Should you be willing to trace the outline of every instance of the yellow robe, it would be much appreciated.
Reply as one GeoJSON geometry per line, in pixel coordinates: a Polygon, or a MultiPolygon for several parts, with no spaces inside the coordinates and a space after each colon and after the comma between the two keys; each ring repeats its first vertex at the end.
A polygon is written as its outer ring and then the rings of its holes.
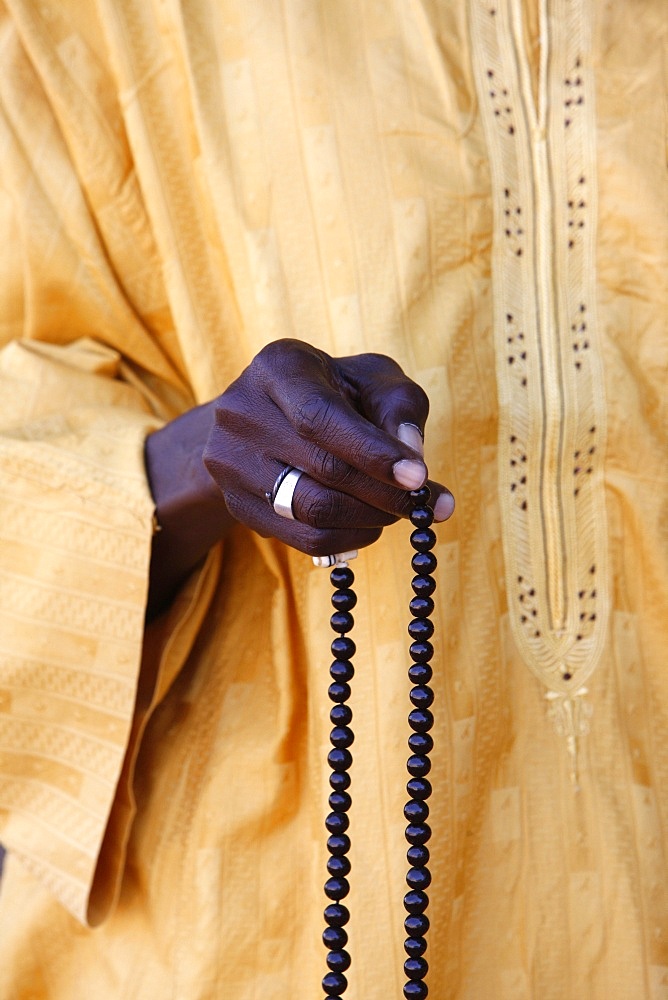
{"type": "MultiPolygon", "coordinates": [[[[142,629],[153,519],[142,459],[143,437],[163,421],[222,391],[267,341],[296,336],[336,355],[376,350],[393,356],[431,395],[426,451],[430,472],[457,495],[457,513],[438,533],[429,995],[442,1000],[664,1000],[668,995],[668,731],[666,491],[666,213],[665,3],[549,0],[523,8],[518,0],[168,0],[5,0],[0,6],[0,620],[0,839],[9,850],[0,893],[0,1000],[281,1000],[317,997],[326,967],[321,941],[327,804],[329,581],[305,556],[239,528],[190,580],[162,620],[142,629]]],[[[410,559],[407,524],[398,524],[356,561],[353,797],[349,1000],[402,995],[404,824],[410,559]]]]}

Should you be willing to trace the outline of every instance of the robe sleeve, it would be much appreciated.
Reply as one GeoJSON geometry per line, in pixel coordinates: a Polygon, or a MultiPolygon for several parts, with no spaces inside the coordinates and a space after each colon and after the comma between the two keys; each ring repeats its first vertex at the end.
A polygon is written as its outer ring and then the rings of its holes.
{"type": "Polygon", "coordinates": [[[201,619],[209,568],[194,574],[167,617],[146,635],[144,626],[154,509],[142,459],[145,436],[191,401],[164,292],[160,266],[95,25],[85,17],[79,31],[58,15],[47,23],[34,5],[13,4],[15,18],[0,4],[0,624],[0,842],[83,923],[99,924],[117,896],[133,811],[132,770],[143,727],[156,698],[180,666],[201,619]]]}
{"type": "Polygon", "coordinates": [[[0,353],[0,791],[0,839],[81,920],[87,919],[90,893],[104,835],[130,741],[143,646],[145,606],[153,524],[153,504],[144,471],[142,443],[156,422],[137,391],[108,375],[119,362],[111,350],[87,341],[60,348],[14,341],[0,353]]]}

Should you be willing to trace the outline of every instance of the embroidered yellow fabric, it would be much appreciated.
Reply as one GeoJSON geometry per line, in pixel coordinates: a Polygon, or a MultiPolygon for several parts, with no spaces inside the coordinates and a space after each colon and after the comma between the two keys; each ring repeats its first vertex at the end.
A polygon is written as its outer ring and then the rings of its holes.
{"type": "MultiPolygon", "coordinates": [[[[0,823],[0,839],[9,850],[0,892],[0,997],[23,1000],[134,1000],[140,998],[271,1000],[318,996],[326,959],[321,940],[327,799],[329,581],[307,558],[239,528],[188,583],[164,619],[142,630],[154,513],[142,466],[142,441],[159,423],[223,390],[267,341],[296,336],[337,355],[377,350],[394,357],[432,398],[425,448],[431,474],[457,495],[456,516],[439,530],[431,913],[429,994],[444,1000],[665,997],[668,990],[668,728],[666,506],[666,133],[661,46],[667,32],[663,2],[596,4],[589,0],[392,0],[193,0],[165,3],[5,0],[0,7],[0,823]]],[[[402,995],[408,617],[410,548],[403,523],[358,558],[350,946],[349,1000],[402,995]]]]}

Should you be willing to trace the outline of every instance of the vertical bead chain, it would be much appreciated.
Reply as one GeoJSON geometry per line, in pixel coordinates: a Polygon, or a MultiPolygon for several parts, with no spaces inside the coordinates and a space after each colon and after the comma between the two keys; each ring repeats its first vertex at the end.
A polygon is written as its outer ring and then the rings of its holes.
{"type": "Polygon", "coordinates": [[[345,563],[337,566],[331,571],[330,579],[334,589],[331,600],[335,610],[330,619],[331,628],[337,634],[331,645],[331,652],[335,658],[330,667],[331,683],[328,690],[329,698],[334,704],[329,715],[333,726],[330,735],[332,748],[328,755],[328,762],[331,769],[329,804],[331,811],[324,822],[328,833],[327,847],[330,855],[327,864],[329,876],[325,884],[325,895],[332,901],[325,907],[324,916],[327,925],[323,933],[323,941],[328,950],[327,961],[329,971],[322,980],[322,986],[328,1000],[340,1000],[348,985],[345,973],[350,965],[350,955],[345,949],[348,938],[345,926],[349,919],[349,911],[341,901],[348,895],[349,887],[347,876],[350,871],[348,826],[351,798],[348,792],[352,757],[349,749],[355,737],[350,726],[353,712],[346,703],[350,695],[350,684],[354,671],[351,660],[355,652],[355,644],[348,635],[354,624],[352,610],[358,601],[352,587],[355,575],[345,563]]]}
{"type": "Polygon", "coordinates": [[[427,947],[426,934],[429,928],[427,889],[432,881],[428,866],[430,854],[427,844],[431,836],[431,829],[427,822],[429,811],[427,800],[431,794],[432,788],[427,776],[431,768],[429,754],[433,748],[433,740],[429,733],[433,725],[432,705],[434,693],[429,685],[433,674],[430,664],[434,651],[430,640],[435,630],[430,617],[434,609],[433,593],[437,584],[432,576],[438,562],[432,551],[437,537],[432,529],[433,511],[429,505],[430,493],[428,486],[410,493],[415,506],[410,518],[414,528],[410,540],[415,553],[412,559],[412,568],[417,575],[412,580],[413,597],[408,607],[413,617],[408,627],[412,641],[409,652],[412,662],[407,673],[411,682],[410,699],[413,707],[407,718],[412,732],[408,740],[411,753],[406,766],[410,776],[406,789],[410,797],[404,808],[404,815],[408,823],[405,833],[408,844],[407,859],[410,866],[406,878],[409,889],[404,898],[404,906],[408,914],[403,923],[407,934],[404,946],[408,957],[403,965],[407,980],[402,991],[408,1000],[425,1000],[429,991],[425,980],[428,970],[428,963],[424,956],[427,947]]]}

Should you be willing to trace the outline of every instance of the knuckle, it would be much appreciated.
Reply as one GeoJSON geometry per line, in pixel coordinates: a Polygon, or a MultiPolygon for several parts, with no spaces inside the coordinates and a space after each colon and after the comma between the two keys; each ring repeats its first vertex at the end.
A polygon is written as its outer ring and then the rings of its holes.
{"type": "Polygon", "coordinates": [[[378,458],[377,447],[376,442],[367,438],[362,438],[351,442],[351,458],[352,464],[356,469],[363,470],[373,467],[376,463],[378,458]]]}
{"type": "Polygon", "coordinates": [[[386,354],[374,352],[369,352],[363,356],[366,362],[373,367],[374,370],[385,370],[388,374],[395,375],[403,375],[403,371],[397,361],[386,354]]]}
{"type": "Polygon", "coordinates": [[[332,480],[339,489],[349,488],[356,492],[363,482],[366,488],[375,477],[383,454],[382,448],[373,436],[362,434],[350,434],[346,439],[346,453],[347,463],[341,463],[336,469],[336,479],[332,480]],[[370,477],[368,483],[366,477],[370,477]]]}
{"type": "Polygon", "coordinates": [[[233,468],[232,464],[224,455],[213,448],[208,442],[203,453],[203,463],[209,474],[222,489],[225,483],[229,482],[233,476],[233,468]]]}
{"type": "Polygon", "coordinates": [[[397,518],[409,518],[412,512],[414,501],[411,500],[409,493],[402,491],[398,491],[398,494],[394,508],[397,518]]]}
{"type": "Polygon", "coordinates": [[[215,426],[220,431],[234,433],[241,433],[250,426],[254,394],[245,387],[241,380],[237,380],[218,398],[215,408],[215,426]]]}
{"type": "Polygon", "coordinates": [[[348,465],[328,451],[314,444],[307,453],[307,465],[313,472],[314,478],[325,485],[340,485],[349,478],[352,471],[348,465]]]}
{"type": "Polygon", "coordinates": [[[302,399],[295,404],[292,416],[292,423],[298,435],[303,438],[313,440],[319,440],[326,439],[335,419],[335,410],[332,402],[319,394],[313,394],[302,399]]]}
{"type": "Polygon", "coordinates": [[[341,505],[338,501],[339,495],[330,490],[323,489],[315,483],[305,487],[298,500],[299,514],[299,520],[315,528],[324,528],[333,526],[340,517],[341,505]]]}
{"type": "Polygon", "coordinates": [[[226,491],[224,494],[225,503],[229,513],[234,519],[243,523],[246,519],[246,502],[241,495],[233,491],[226,491]]]}
{"type": "Polygon", "coordinates": [[[396,382],[392,391],[392,402],[397,406],[410,410],[414,410],[425,417],[428,413],[430,404],[429,399],[424,389],[418,384],[407,379],[403,379],[396,382]]]}
{"type": "Polygon", "coordinates": [[[391,377],[403,374],[402,370],[397,361],[387,354],[380,352],[364,352],[339,359],[344,369],[358,375],[364,376],[369,375],[385,377],[389,375],[391,377]]]}
{"type": "Polygon", "coordinates": [[[303,545],[303,549],[308,556],[321,556],[329,554],[331,550],[330,534],[322,531],[308,535],[304,540],[303,545]]]}
{"type": "Polygon", "coordinates": [[[314,350],[308,345],[291,338],[283,338],[268,343],[261,349],[251,362],[248,370],[253,373],[254,377],[259,377],[262,382],[274,382],[278,376],[284,375],[289,377],[300,364],[300,357],[314,350]]]}
{"type": "Polygon", "coordinates": [[[378,540],[382,533],[382,527],[377,527],[346,531],[319,529],[310,531],[300,542],[299,548],[310,556],[323,556],[352,549],[364,548],[378,540]]]}
{"type": "Polygon", "coordinates": [[[425,415],[429,413],[430,403],[429,398],[425,390],[419,385],[416,383],[412,383],[412,397],[417,404],[424,411],[425,415]]]}
{"type": "Polygon", "coordinates": [[[202,461],[209,474],[220,488],[224,491],[229,488],[233,489],[241,482],[247,479],[247,447],[244,436],[228,435],[215,428],[210,434],[202,452],[202,461]]]}
{"type": "Polygon", "coordinates": [[[284,358],[286,350],[286,341],[279,340],[271,342],[265,345],[252,360],[247,371],[262,375],[275,373],[277,368],[284,358]]]}

